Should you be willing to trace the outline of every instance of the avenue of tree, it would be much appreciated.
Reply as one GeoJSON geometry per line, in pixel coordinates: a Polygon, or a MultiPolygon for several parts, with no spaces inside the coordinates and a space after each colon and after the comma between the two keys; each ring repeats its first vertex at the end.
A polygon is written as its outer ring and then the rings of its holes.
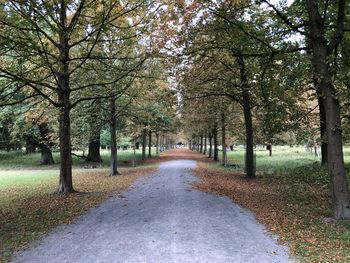
{"type": "Polygon", "coordinates": [[[350,62],[350,2],[345,0],[333,1],[302,0],[290,1],[249,0],[235,1],[152,1],[82,0],[76,1],[12,0],[0,2],[0,107],[0,148],[6,150],[15,150],[25,146],[27,155],[40,148],[42,164],[53,164],[52,148],[60,151],[60,173],[58,191],[64,193],[74,192],[72,177],[72,155],[75,150],[89,150],[82,157],[88,162],[102,162],[99,148],[108,146],[111,154],[110,175],[118,175],[117,143],[126,138],[137,149],[141,146],[143,159],[152,154],[145,149],[156,144],[157,154],[172,143],[170,135],[182,130],[187,137],[191,149],[196,149],[219,162],[219,144],[222,145],[222,164],[227,165],[226,146],[241,143],[245,145],[245,171],[247,177],[253,179],[256,175],[254,148],[256,144],[266,145],[272,154],[274,144],[304,144],[321,147],[322,157],[321,165],[328,169],[334,218],[350,218],[350,197],[343,155],[343,145],[349,137],[350,125],[350,80],[348,75],[350,62]]]}

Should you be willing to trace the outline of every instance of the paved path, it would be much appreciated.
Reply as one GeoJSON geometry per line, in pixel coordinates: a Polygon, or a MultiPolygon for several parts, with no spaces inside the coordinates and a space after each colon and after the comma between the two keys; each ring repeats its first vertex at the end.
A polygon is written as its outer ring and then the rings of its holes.
{"type": "Polygon", "coordinates": [[[177,160],[163,163],[155,174],[150,178],[138,180],[130,190],[124,193],[124,198],[113,197],[98,207],[93,209],[70,225],[60,226],[33,248],[16,254],[13,262],[34,262],[38,263],[61,262],[79,262],[83,263],[110,262],[152,262],[156,263],[179,262],[206,262],[210,263],[223,262],[293,262],[289,258],[285,248],[276,244],[275,239],[266,233],[263,227],[258,224],[251,212],[233,203],[227,198],[204,193],[190,188],[190,183],[196,179],[191,173],[191,169],[195,167],[195,162],[187,160],[177,160]]]}

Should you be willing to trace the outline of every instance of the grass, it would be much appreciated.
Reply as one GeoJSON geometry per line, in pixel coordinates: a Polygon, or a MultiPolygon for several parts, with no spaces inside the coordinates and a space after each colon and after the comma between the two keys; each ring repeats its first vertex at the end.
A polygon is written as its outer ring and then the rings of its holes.
{"type": "MultiPolygon", "coordinates": [[[[40,153],[35,153],[30,155],[26,155],[20,151],[6,152],[0,151],[0,170],[29,169],[57,169],[59,166],[59,152],[53,152],[53,156],[55,163],[54,165],[40,165],[40,153]]],[[[118,160],[121,166],[127,166],[131,163],[133,156],[133,150],[118,150],[118,160]]],[[[103,161],[100,167],[108,167],[110,160],[110,152],[107,150],[101,150],[101,157],[103,161]]],[[[72,157],[73,165],[76,168],[82,167],[86,165],[84,159],[73,155],[72,157]]],[[[137,163],[141,163],[141,157],[142,155],[141,150],[136,150],[136,157],[137,163]]],[[[152,148],[152,155],[155,155],[155,148],[152,148]]],[[[74,152],[79,155],[82,155],[82,152],[74,152]]],[[[148,148],[147,153],[148,155],[148,148]]]]}
{"type": "MultiPolygon", "coordinates": [[[[279,235],[280,241],[288,244],[293,255],[306,262],[350,262],[350,221],[327,221],[323,219],[332,216],[327,173],[319,166],[319,158],[308,152],[302,147],[293,147],[275,146],[271,158],[264,149],[256,149],[256,164],[259,177],[255,180],[246,180],[243,175],[244,159],[244,148],[239,146],[235,151],[228,153],[229,162],[241,164],[239,169],[223,168],[220,164],[209,162],[208,158],[190,151],[172,151],[164,153],[161,158],[154,158],[147,161],[148,165],[137,168],[121,168],[122,176],[107,177],[108,151],[102,151],[103,165],[100,169],[81,169],[84,163],[79,159],[74,159],[73,181],[75,187],[80,193],[64,196],[53,193],[57,187],[58,175],[58,164],[48,167],[38,165],[39,154],[28,156],[17,153],[0,153],[0,262],[10,259],[13,251],[24,247],[30,242],[37,239],[59,224],[69,223],[90,208],[100,203],[114,193],[119,193],[129,187],[136,178],[152,171],[160,160],[167,160],[187,158],[201,162],[195,173],[203,180],[194,186],[201,190],[227,196],[253,211],[257,217],[271,232],[279,235]]],[[[346,169],[350,175],[350,147],[344,147],[346,169]]],[[[132,151],[119,151],[119,159],[126,162],[131,159],[132,151]]]]}
{"type": "MultiPolygon", "coordinates": [[[[208,158],[202,161],[195,172],[202,180],[194,184],[198,189],[208,192],[228,196],[236,202],[252,210],[260,222],[267,226],[269,230],[279,236],[280,242],[288,244],[293,255],[302,262],[350,262],[350,221],[334,221],[330,219],[332,215],[328,174],[320,165],[319,158],[299,147],[274,147],[273,156],[269,157],[266,150],[256,150],[256,165],[258,173],[257,180],[247,180],[243,174],[244,162],[244,148],[239,148],[229,154],[228,158],[230,163],[239,163],[240,169],[226,168],[217,163],[208,163],[208,158]]],[[[350,182],[350,150],[348,146],[344,148],[347,175],[350,182]]]]}
{"type": "MultiPolygon", "coordinates": [[[[57,186],[59,173],[57,164],[48,167],[38,165],[39,154],[27,156],[19,153],[0,153],[0,170],[0,262],[6,262],[10,260],[14,251],[25,247],[31,242],[39,238],[57,225],[69,223],[76,217],[84,213],[90,208],[99,204],[112,195],[124,191],[138,178],[152,172],[158,166],[154,164],[143,165],[136,168],[120,168],[121,175],[113,177],[108,177],[108,170],[103,166],[108,166],[108,152],[103,150],[102,155],[105,164],[97,169],[81,169],[79,160],[75,159],[73,174],[73,185],[78,192],[70,195],[62,195],[55,193],[57,186]]],[[[132,156],[132,151],[120,151],[119,160],[129,161],[132,156]]]]}

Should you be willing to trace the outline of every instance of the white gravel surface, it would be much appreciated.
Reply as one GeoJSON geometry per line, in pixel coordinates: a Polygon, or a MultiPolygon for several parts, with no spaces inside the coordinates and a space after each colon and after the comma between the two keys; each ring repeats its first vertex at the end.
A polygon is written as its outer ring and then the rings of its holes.
{"type": "Polygon", "coordinates": [[[183,160],[163,162],[156,173],[149,178],[139,179],[123,196],[111,198],[98,207],[94,208],[71,224],[58,227],[51,233],[25,251],[16,252],[13,262],[37,263],[62,262],[94,263],[99,262],[152,262],[156,263],[177,262],[206,262],[210,263],[223,262],[295,262],[289,257],[287,248],[277,244],[275,238],[267,233],[264,227],[256,221],[255,217],[250,211],[235,204],[228,198],[205,193],[192,189],[190,183],[196,180],[191,171],[196,165],[195,161],[183,160]]]}

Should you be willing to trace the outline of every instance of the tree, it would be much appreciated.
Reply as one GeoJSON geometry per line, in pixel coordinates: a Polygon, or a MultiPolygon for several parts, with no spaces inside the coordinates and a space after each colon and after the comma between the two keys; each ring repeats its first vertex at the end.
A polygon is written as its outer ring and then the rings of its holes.
{"type": "MultiPolygon", "coordinates": [[[[148,2],[143,1],[123,4],[118,1],[62,1],[61,3],[36,1],[23,2],[19,1],[4,1],[0,21],[3,26],[1,37],[1,57],[2,63],[0,69],[1,77],[6,80],[7,89],[3,95],[3,105],[9,105],[20,103],[29,98],[42,97],[59,110],[59,117],[60,179],[58,191],[64,193],[70,193],[74,191],[72,180],[71,135],[71,120],[70,116],[71,110],[82,101],[93,99],[100,95],[90,96],[84,92],[90,89],[98,89],[119,81],[120,77],[109,79],[99,77],[96,83],[96,78],[86,79],[82,83],[82,76],[86,76],[90,72],[95,75],[97,67],[96,63],[104,64],[104,57],[96,51],[98,46],[102,47],[105,42],[114,41],[107,38],[102,38],[102,33],[111,28],[117,28],[121,31],[140,25],[140,21],[134,21],[126,27],[121,26],[127,21],[130,16],[136,17],[135,13],[147,10],[148,2]],[[26,90],[26,97],[18,99],[15,95],[20,90],[26,90]],[[20,58],[19,63],[11,63],[13,58],[20,58]],[[93,59],[94,67],[89,63],[93,59]]],[[[119,41],[124,41],[122,36],[119,41]]]]}

